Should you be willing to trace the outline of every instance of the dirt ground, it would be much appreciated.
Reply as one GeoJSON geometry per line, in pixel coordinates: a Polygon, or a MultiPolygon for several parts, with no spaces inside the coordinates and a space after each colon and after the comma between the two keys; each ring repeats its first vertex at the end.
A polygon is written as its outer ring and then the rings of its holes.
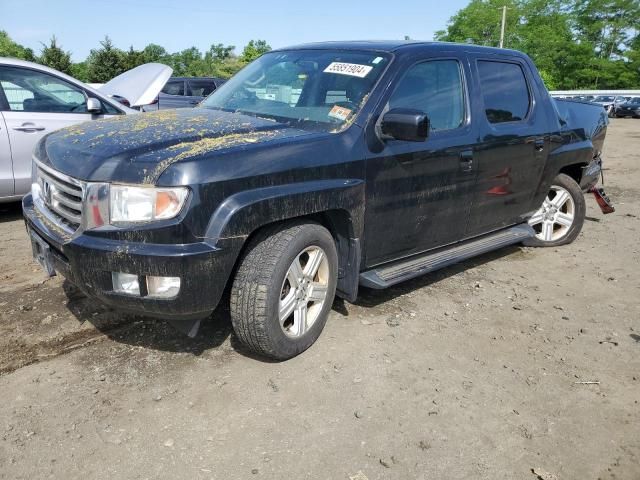
{"type": "Polygon", "coordinates": [[[196,339],[188,339],[163,322],[123,316],[81,296],[58,277],[47,281],[33,261],[18,206],[2,206],[0,216],[0,479],[64,478],[129,479],[185,478],[200,479],[536,479],[640,479],[640,130],[640,120],[612,120],[605,151],[607,190],[618,211],[603,217],[591,196],[583,232],[573,245],[555,249],[508,248],[385,291],[363,290],[356,306],[336,301],[325,331],[315,346],[301,356],[285,363],[268,363],[245,354],[234,339],[227,313],[222,308],[207,322],[196,339]]]}

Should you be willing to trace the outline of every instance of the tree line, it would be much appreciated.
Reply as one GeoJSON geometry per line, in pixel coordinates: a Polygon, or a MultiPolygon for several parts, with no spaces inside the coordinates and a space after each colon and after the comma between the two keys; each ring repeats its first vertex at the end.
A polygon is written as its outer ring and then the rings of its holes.
{"type": "Polygon", "coordinates": [[[436,40],[470,43],[498,47],[500,38],[502,7],[507,6],[507,16],[504,46],[525,52],[534,60],[549,89],[621,89],[640,88],[640,2],[636,0],[471,0],[468,5],[451,18],[446,28],[436,33],[436,40]]]}
{"type": "MultiPolygon", "coordinates": [[[[454,15],[443,30],[436,32],[435,40],[498,46],[500,39],[502,8],[507,7],[504,46],[525,52],[532,57],[549,89],[613,89],[640,88],[640,0],[470,0],[469,4],[454,15]]],[[[82,62],[72,63],[70,54],[59,45],[55,37],[43,45],[39,55],[15,42],[4,32],[0,30],[0,56],[9,56],[39,62],[62,71],[84,81],[102,83],[127,70],[143,63],[158,62],[172,66],[175,76],[216,76],[228,78],[249,62],[271,49],[265,40],[251,40],[237,56],[235,47],[217,43],[204,52],[194,47],[170,54],[164,47],[151,43],[140,51],[131,47],[125,51],[116,48],[108,36],[82,62]]]]}
{"type": "Polygon", "coordinates": [[[39,55],[12,40],[5,31],[0,31],[0,56],[12,57],[40,63],[70,75],[83,81],[91,83],[105,83],[121,73],[145,63],[156,62],[173,67],[173,76],[210,76],[226,78],[230,77],[248,63],[271,49],[265,40],[251,40],[243,49],[240,55],[236,55],[234,45],[212,44],[208,50],[201,52],[198,48],[194,47],[170,54],[164,47],[151,43],[139,51],[131,47],[127,50],[122,50],[114,46],[110,38],[106,36],[98,48],[91,50],[86,60],[79,62],[72,62],[70,52],[64,50],[55,36],[50,39],[48,44],[43,44],[39,55]]]}

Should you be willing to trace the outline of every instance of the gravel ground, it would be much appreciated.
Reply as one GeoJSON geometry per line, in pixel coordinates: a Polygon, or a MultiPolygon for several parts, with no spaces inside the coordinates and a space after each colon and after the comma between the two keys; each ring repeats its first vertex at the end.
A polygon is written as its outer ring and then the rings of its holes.
{"type": "Polygon", "coordinates": [[[96,305],[58,278],[46,280],[33,261],[18,206],[3,206],[0,215],[0,479],[64,478],[323,479],[631,479],[640,479],[640,259],[638,241],[640,227],[640,120],[612,120],[605,151],[607,190],[618,211],[604,217],[590,196],[584,231],[572,245],[556,249],[508,248],[385,291],[363,290],[356,306],[336,301],[325,331],[315,346],[301,356],[284,363],[269,363],[251,357],[236,344],[226,310],[217,310],[196,339],[185,338],[163,322],[125,316],[96,305]]]}

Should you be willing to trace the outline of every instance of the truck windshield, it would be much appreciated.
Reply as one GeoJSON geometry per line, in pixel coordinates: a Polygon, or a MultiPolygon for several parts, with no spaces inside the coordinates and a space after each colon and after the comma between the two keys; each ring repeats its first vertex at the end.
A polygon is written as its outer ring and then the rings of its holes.
{"type": "Polygon", "coordinates": [[[305,129],[335,132],[343,130],[354,120],[389,61],[388,55],[375,52],[348,52],[336,50],[294,50],[267,53],[247,66],[217,90],[200,105],[205,108],[236,112],[270,119],[305,129]]]}

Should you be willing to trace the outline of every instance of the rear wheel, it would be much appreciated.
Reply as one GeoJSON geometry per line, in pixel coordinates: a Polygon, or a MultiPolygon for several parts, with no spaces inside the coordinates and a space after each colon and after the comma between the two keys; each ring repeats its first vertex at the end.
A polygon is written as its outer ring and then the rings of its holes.
{"type": "Polygon", "coordinates": [[[575,180],[565,174],[559,174],[553,181],[548,194],[539,210],[530,218],[528,222],[535,232],[535,237],[523,242],[527,245],[541,247],[558,246],[573,242],[580,232],[583,225],[586,212],[586,207],[583,193],[575,180]]]}
{"type": "Polygon", "coordinates": [[[232,286],[230,308],[234,331],[243,344],[258,354],[275,359],[282,360],[294,357],[308,348],[315,342],[324,327],[334,299],[337,277],[337,256],[333,236],[323,227],[317,223],[306,222],[283,225],[265,230],[253,240],[241,262],[232,286]]]}

